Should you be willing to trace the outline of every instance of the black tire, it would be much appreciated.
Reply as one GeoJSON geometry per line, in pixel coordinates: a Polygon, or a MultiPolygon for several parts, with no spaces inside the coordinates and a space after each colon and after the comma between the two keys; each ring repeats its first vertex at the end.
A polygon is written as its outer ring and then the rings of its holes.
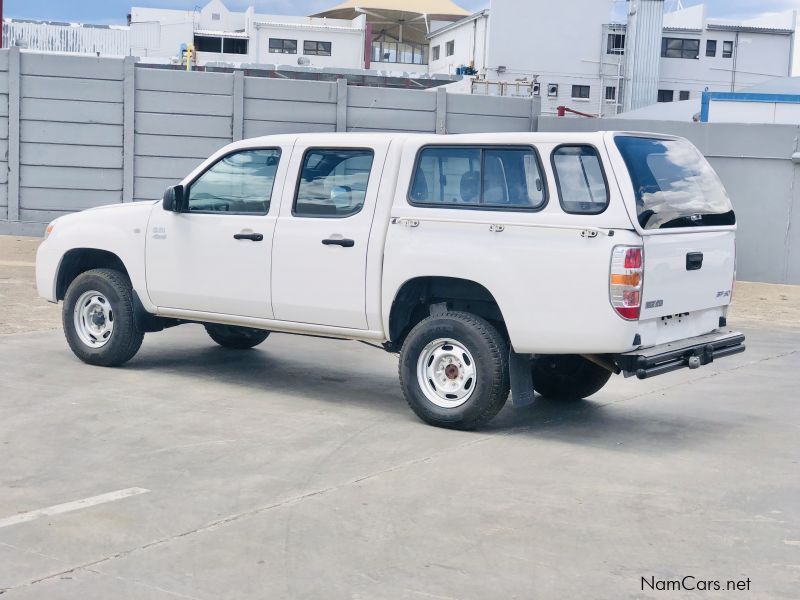
{"type": "Polygon", "coordinates": [[[432,425],[451,429],[472,430],[486,424],[500,412],[508,398],[510,389],[508,365],[508,344],[496,328],[482,318],[469,313],[454,311],[426,318],[413,328],[404,341],[400,355],[399,372],[401,385],[406,401],[419,418],[432,425]],[[440,339],[448,339],[461,345],[473,356],[475,374],[474,385],[465,403],[453,408],[439,406],[426,396],[417,373],[418,361],[428,345],[440,339]]]}
{"type": "Polygon", "coordinates": [[[110,367],[119,366],[129,360],[139,351],[145,334],[136,327],[133,290],[129,278],[125,273],[111,269],[94,269],[82,273],[73,280],[66,292],[62,309],[62,322],[67,341],[72,351],[82,361],[92,365],[110,367]],[[77,302],[88,292],[97,292],[108,302],[113,328],[103,346],[93,347],[82,340],[76,328],[75,318],[77,302]]]}
{"type": "Polygon", "coordinates": [[[535,357],[532,362],[532,374],[534,390],[546,398],[565,400],[575,400],[587,398],[602,389],[612,376],[611,372],[578,355],[549,355],[535,357]]]}
{"type": "Polygon", "coordinates": [[[217,324],[205,324],[206,331],[213,341],[221,346],[232,349],[250,349],[262,343],[269,336],[270,332],[265,330],[217,324]]]}

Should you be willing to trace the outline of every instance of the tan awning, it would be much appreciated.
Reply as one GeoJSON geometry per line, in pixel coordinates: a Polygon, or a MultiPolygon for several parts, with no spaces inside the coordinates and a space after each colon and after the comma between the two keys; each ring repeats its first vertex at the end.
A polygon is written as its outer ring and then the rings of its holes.
{"type": "Polygon", "coordinates": [[[451,0],[347,0],[331,8],[318,13],[312,16],[331,16],[331,12],[348,11],[353,12],[360,8],[366,10],[395,11],[409,13],[414,13],[419,15],[459,17],[468,16],[470,13],[457,5],[451,0]]]}
{"type": "Polygon", "coordinates": [[[431,21],[455,21],[471,14],[450,0],[347,0],[343,3],[311,16],[344,19],[352,19],[365,14],[367,22],[372,26],[373,37],[387,36],[396,40],[426,44],[431,21]]]}

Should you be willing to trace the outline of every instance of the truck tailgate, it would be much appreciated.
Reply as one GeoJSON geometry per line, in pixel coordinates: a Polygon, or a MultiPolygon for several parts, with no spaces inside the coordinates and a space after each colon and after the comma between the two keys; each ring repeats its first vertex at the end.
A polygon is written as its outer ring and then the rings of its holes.
{"type": "Polygon", "coordinates": [[[685,232],[644,236],[644,275],[641,320],[677,315],[730,305],[735,268],[735,231],[685,232]]]}

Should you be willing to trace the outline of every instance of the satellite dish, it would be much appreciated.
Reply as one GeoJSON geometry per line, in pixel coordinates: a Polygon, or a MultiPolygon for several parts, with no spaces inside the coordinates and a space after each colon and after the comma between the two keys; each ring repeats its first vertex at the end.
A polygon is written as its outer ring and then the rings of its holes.
{"type": "Polygon", "coordinates": [[[301,66],[307,66],[311,64],[311,63],[310,59],[304,56],[302,56],[297,59],[297,64],[301,66]]]}

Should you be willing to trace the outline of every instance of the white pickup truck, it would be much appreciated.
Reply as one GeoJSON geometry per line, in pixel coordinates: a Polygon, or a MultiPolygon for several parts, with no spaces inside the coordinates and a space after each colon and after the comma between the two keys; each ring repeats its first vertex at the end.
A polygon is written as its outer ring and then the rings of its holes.
{"type": "Polygon", "coordinates": [[[687,140],[652,134],[606,132],[578,134],[484,134],[449,136],[398,134],[312,134],[271,136],[237,142],[218,151],[157,202],[118,204],[64,216],[51,223],[36,258],[39,295],[54,303],[63,300],[63,325],[70,348],[81,360],[92,365],[117,366],[135,356],[146,333],[185,323],[201,323],[215,342],[229,348],[250,349],[277,332],[366,341],[400,354],[400,382],[408,403],[419,417],[433,425],[470,430],[487,422],[501,410],[511,390],[515,405],[530,403],[536,392],[554,398],[585,398],[601,389],[613,373],[644,378],[686,367],[693,368],[744,350],[744,336],[725,328],[734,285],[736,218],[721,182],[702,155],[687,140]]]}

